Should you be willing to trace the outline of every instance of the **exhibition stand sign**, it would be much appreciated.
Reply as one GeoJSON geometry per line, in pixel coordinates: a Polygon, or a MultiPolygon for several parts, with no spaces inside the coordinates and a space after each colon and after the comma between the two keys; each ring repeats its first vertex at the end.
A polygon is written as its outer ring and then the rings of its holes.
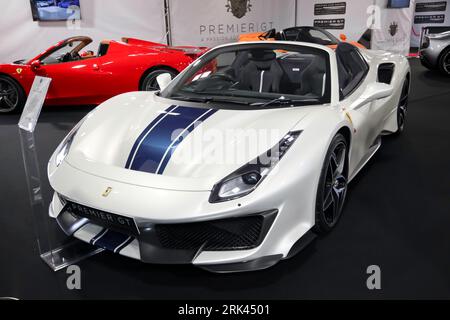
{"type": "Polygon", "coordinates": [[[169,0],[172,41],[174,45],[194,45],[211,47],[225,43],[234,42],[238,39],[240,34],[268,31],[273,28],[280,29],[295,26],[295,14],[296,0],[284,0],[280,1],[268,0],[219,0],[215,1],[193,0],[169,0]]]}
{"type": "Polygon", "coordinates": [[[341,1],[319,0],[299,0],[297,8],[297,15],[298,19],[297,24],[301,26],[313,26],[320,27],[327,30],[337,37],[341,34],[345,34],[349,41],[356,41],[360,40],[370,27],[373,13],[374,0],[359,0],[341,1]]]}
{"type": "Polygon", "coordinates": [[[38,159],[34,133],[48,90],[52,80],[49,78],[36,76],[18,125],[25,173],[28,189],[31,211],[39,254],[44,261],[53,271],[57,271],[91,256],[104,250],[104,249],[91,246],[80,241],[66,236],[57,227],[56,222],[51,220],[48,213],[49,203],[45,201],[42,192],[42,183],[40,171],[41,166],[38,159]]]}
{"type": "Polygon", "coordinates": [[[20,128],[29,132],[34,132],[35,127],[37,123],[43,105],[52,79],[45,77],[36,76],[31,89],[19,122],[19,126],[20,128]]]}

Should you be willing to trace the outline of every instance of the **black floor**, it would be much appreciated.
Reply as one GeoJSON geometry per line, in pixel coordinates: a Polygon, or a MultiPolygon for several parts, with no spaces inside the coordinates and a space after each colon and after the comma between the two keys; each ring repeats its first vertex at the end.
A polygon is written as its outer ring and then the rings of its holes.
{"type": "MultiPolygon", "coordinates": [[[[16,124],[18,116],[0,116],[0,271],[0,296],[12,296],[20,298],[84,298],[219,299],[224,298],[239,299],[390,298],[450,298],[450,79],[425,70],[416,60],[411,60],[413,80],[407,129],[403,136],[385,138],[381,149],[351,185],[344,216],[335,230],[327,236],[319,239],[299,255],[268,270],[251,273],[227,275],[216,275],[188,266],[170,266],[148,265],[110,253],[102,253],[80,263],[82,274],[82,291],[69,291],[66,286],[67,274],[63,271],[54,273],[39,259],[33,228],[16,124]],[[373,264],[381,266],[382,275],[382,290],[370,292],[366,287],[366,268],[373,264]]],[[[45,167],[49,157],[59,142],[72,126],[90,109],[83,107],[45,108],[36,132],[38,153],[43,177],[46,181],[45,167]]],[[[47,181],[43,192],[47,200],[51,196],[47,181]]]]}

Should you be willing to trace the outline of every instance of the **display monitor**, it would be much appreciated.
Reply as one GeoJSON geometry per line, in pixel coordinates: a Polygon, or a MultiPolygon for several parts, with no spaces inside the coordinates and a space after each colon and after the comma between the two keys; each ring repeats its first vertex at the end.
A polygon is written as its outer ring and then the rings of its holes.
{"type": "Polygon", "coordinates": [[[390,8],[409,8],[410,4],[410,0],[389,0],[388,3],[387,7],[390,8]]]}
{"type": "Polygon", "coordinates": [[[81,16],[80,1],[78,0],[30,0],[33,18],[34,21],[57,21],[76,20],[80,20],[81,16]]]}

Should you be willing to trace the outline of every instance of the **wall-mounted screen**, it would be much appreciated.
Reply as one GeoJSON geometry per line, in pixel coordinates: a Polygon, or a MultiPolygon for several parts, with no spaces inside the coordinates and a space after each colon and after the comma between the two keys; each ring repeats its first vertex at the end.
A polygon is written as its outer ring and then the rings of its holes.
{"type": "Polygon", "coordinates": [[[388,8],[409,8],[410,4],[410,0],[389,0],[388,3],[388,8]]]}
{"type": "Polygon", "coordinates": [[[38,21],[56,21],[77,20],[81,20],[80,0],[30,0],[32,11],[33,16],[33,20],[38,21]]]}

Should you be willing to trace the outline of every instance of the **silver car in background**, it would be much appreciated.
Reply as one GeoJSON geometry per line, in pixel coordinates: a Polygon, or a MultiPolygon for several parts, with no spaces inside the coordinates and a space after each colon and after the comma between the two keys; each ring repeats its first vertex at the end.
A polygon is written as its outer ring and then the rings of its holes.
{"type": "Polygon", "coordinates": [[[450,26],[448,27],[427,27],[423,28],[422,33],[419,54],[422,65],[429,69],[433,70],[437,69],[447,76],[450,76],[450,26]]]}

